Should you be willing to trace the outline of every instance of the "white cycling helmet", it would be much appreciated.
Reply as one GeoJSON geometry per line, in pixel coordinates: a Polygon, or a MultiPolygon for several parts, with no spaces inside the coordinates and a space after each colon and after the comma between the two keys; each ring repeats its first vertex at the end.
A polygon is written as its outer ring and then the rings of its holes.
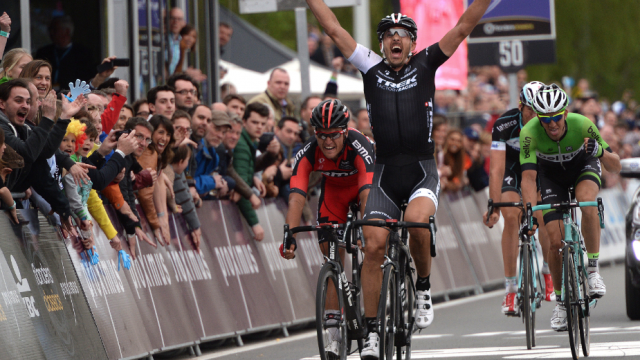
{"type": "Polygon", "coordinates": [[[545,85],[538,90],[532,100],[532,108],[536,113],[541,114],[556,113],[565,110],[568,105],[568,98],[564,90],[555,84],[545,85]]]}
{"type": "Polygon", "coordinates": [[[520,93],[520,102],[524,105],[531,107],[533,99],[537,91],[541,88],[545,86],[545,84],[541,82],[537,81],[533,81],[524,85],[520,93]]]}

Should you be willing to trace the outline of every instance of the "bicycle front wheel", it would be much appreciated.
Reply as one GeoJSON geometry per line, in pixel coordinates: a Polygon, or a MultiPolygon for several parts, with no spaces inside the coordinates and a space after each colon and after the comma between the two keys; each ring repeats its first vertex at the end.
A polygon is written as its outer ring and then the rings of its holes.
{"type": "Polygon", "coordinates": [[[413,327],[415,315],[415,288],[411,274],[411,270],[406,263],[401,280],[399,292],[400,294],[400,304],[398,304],[399,313],[398,326],[396,337],[396,360],[411,360],[411,336],[413,331],[413,327]]]}
{"type": "Polygon", "coordinates": [[[346,320],[342,318],[344,311],[344,301],[341,290],[339,288],[338,275],[330,264],[325,264],[320,271],[318,279],[316,295],[316,322],[318,347],[321,360],[345,360],[347,357],[347,346],[348,341],[346,320]],[[327,301],[327,294],[337,294],[338,306],[339,316],[330,319],[326,314],[327,301]],[[334,343],[337,339],[338,343],[334,343]]]}
{"type": "Polygon", "coordinates": [[[393,360],[395,337],[395,327],[396,305],[397,291],[395,273],[391,265],[384,268],[383,280],[378,309],[378,314],[380,342],[380,360],[384,359],[389,360],[393,360]]]}
{"type": "Polygon", "coordinates": [[[569,247],[565,247],[563,251],[564,298],[563,299],[566,311],[567,321],[567,328],[569,336],[569,341],[573,358],[574,359],[579,359],[579,353],[578,345],[579,339],[579,328],[578,299],[577,282],[573,255],[569,247]]]}
{"type": "Polygon", "coordinates": [[[524,316],[527,349],[532,349],[535,345],[535,313],[532,308],[535,307],[535,303],[532,273],[531,250],[529,246],[524,245],[522,254],[523,254],[522,266],[524,267],[522,283],[523,305],[523,318],[524,316]]]}
{"type": "Polygon", "coordinates": [[[584,356],[589,356],[590,348],[590,309],[589,305],[590,299],[588,295],[588,281],[586,273],[584,271],[584,265],[583,262],[578,270],[580,282],[580,294],[583,301],[581,305],[579,328],[580,328],[580,339],[582,347],[582,351],[584,356]]]}

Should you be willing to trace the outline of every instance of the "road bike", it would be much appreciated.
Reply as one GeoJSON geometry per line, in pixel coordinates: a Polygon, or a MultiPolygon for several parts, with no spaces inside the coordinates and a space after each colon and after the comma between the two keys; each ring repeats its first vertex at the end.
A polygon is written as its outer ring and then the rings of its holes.
{"type": "Polygon", "coordinates": [[[332,337],[330,331],[338,331],[341,340],[339,350],[338,359],[345,360],[351,351],[352,341],[356,341],[358,353],[362,351],[366,331],[361,304],[361,284],[360,277],[362,254],[358,246],[358,240],[364,247],[364,241],[360,231],[352,226],[357,209],[352,207],[345,224],[337,224],[325,223],[308,226],[300,226],[289,229],[288,225],[284,224],[284,240],[283,245],[285,249],[289,248],[288,240],[292,235],[300,232],[323,231],[328,240],[328,254],[324,254],[325,262],[319,273],[316,294],[316,324],[319,354],[322,360],[332,360],[336,357],[331,353],[326,352],[325,349],[332,337]],[[331,292],[337,294],[339,315],[325,314],[327,295],[331,292]],[[351,257],[351,281],[348,281],[339,251],[343,248],[351,257]],[[344,230],[343,240],[340,240],[337,231],[344,230]]]}
{"type": "MultiPolygon", "coordinates": [[[[520,245],[517,278],[517,283],[518,289],[516,297],[516,303],[522,316],[525,327],[527,350],[535,346],[535,320],[536,310],[540,308],[545,295],[545,285],[539,267],[537,252],[537,248],[534,236],[529,236],[521,230],[519,232],[520,245]]],[[[524,213],[524,207],[522,202],[508,202],[494,203],[492,199],[488,199],[488,210],[487,214],[492,214],[494,209],[505,207],[517,207],[524,213]]]]}
{"type": "Polygon", "coordinates": [[[572,355],[574,359],[579,359],[579,344],[581,344],[583,356],[588,356],[590,349],[590,309],[596,305],[597,300],[589,296],[588,275],[584,260],[584,256],[586,251],[583,238],[579,228],[576,223],[576,207],[597,207],[600,224],[600,228],[604,229],[604,209],[601,197],[597,201],[583,202],[574,201],[573,189],[570,189],[570,201],[557,204],[547,204],[537,205],[532,208],[530,203],[527,204],[527,213],[530,229],[532,225],[531,211],[546,210],[555,210],[563,213],[564,234],[563,245],[561,249],[562,257],[562,279],[561,300],[565,306],[567,317],[567,327],[572,355]]]}
{"type": "MultiPolygon", "coordinates": [[[[435,241],[436,227],[434,217],[431,216],[428,223],[407,222],[395,220],[359,220],[352,222],[354,227],[366,226],[387,227],[390,231],[387,241],[387,247],[384,263],[380,266],[383,270],[383,279],[377,315],[378,331],[381,340],[380,347],[380,359],[393,360],[394,348],[397,360],[403,359],[407,360],[411,359],[411,336],[414,331],[415,319],[415,287],[413,277],[415,270],[411,265],[413,261],[408,246],[408,228],[425,228],[429,230],[431,237],[431,256],[436,257],[435,241]]],[[[407,205],[402,205],[403,214],[407,205]]]]}

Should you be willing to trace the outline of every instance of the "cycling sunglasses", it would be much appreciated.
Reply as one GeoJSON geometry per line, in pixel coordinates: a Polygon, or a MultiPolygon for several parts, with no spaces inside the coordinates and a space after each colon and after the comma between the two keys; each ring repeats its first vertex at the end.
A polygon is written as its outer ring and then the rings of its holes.
{"type": "Polygon", "coordinates": [[[320,132],[316,131],[315,133],[318,138],[322,140],[327,140],[325,139],[329,138],[333,140],[337,140],[341,135],[345,133],[346,129],[344,130],[340,130],[342,131],[328,133],[320,132]]]}
{"type": "Polygon", "coordinates": [[[557,122],[563,119],[564,115],[564,110],[563,112],[553,115],[548,116],[542,115],[538,115],[538,117],[542,123],[548,124],[552,121],[557,122]]]}
{"type": "Polygon", "coordinates": [[[397,34],[402,38],[406,37],[410,37],[410,34],[408,30],[404,29],[390,29],[385,32],[384,36],[388,38],[392,38],[395,34],[397,34]]]}

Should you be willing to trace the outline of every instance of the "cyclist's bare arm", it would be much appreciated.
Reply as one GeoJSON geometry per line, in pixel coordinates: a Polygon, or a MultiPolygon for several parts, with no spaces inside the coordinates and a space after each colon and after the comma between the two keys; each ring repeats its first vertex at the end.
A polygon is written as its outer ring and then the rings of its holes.
{"type": "Polygon", "coordinates": [[[532,207],[536,205],[538,197],[537,194],[537,186],[536,182],[537,172],[536,170],[523,170],[522,173],[522,185],[521,187],[524,204],[531,203],[532,207]]]}
{"type": "MultiPolygon", "coordinates": [[[[502,150],[492,150],[490,152],[490,175],[489,192],[490,198],[495,202],[500,202],[501,190],[505,168],[506,158],[506,151],[502,150]]],[[[488,225],[485,218],[485,225],[492,227],[499,218],[499,209],[497,209],[493,212],[498,215],[497,219],[493,219],[496,221],[490,221],[488,225]]],[[[486,214],[486,216],[491,216],[491,214],[486,214]]]]}
{"type": "Polygon", "coordinates": [[[462,15],[455,27],[448,32],[441,40],[438,44],[445,55],[450,56],[454,53],[460,44],[471,32],[486,11],[491,1],[492,0],[475,0],[462,15]]]}
{"type": "Polygon", "coordinates": [[[356,48],[357,44],[351,35],[343,28],[341,26],[337,18],[330,8],[321,0],[307,0],[307,4],[321,26],[334,42],[345,58],[350,58],[356,48]]]}
{"type": "Polygon", "coordinates": [[[291,192],[289,198],[289,205],[286,217],[286,222],[289,226],[289,228],[293,228],[299,226],[301,221],[303,207],[304,207],[306,200],[304,196],[300,194],[295,192],[291,192]]]}
{"type": "Polygon", "coordinates": [[[610,173],[617,174],[621,171],[621,167],[620,158],[618,154],[604,150],[603,155],[600,160],[605,169],[610,173]]]}

